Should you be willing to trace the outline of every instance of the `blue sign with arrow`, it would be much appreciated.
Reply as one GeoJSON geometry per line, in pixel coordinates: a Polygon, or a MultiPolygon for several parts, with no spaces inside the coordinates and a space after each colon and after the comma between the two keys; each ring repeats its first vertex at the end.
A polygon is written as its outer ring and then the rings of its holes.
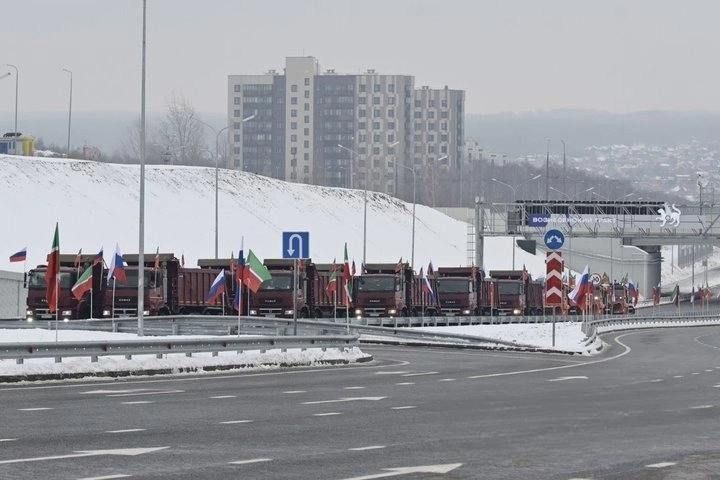
{"type": "Polygon", "coordinates": [[[309,252],[309,232],[283,232],[282,237],[282,257],[285,259],[306,259],[310,257],[309,252]]]}
{"type": "Polygon", "coordinates": [[[546,232],[544,236],[544,242],[547,248],[551,250],[556,250],[560,249],[563,245],[565,240],[563,233],[559,230],[555,229],[551,229],[546,232]]]}

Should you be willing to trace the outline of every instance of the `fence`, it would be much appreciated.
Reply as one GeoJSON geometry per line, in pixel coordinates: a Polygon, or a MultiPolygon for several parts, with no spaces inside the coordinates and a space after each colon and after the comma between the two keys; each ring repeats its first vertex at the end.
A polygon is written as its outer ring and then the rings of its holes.
{"type": "Polygon", "coordinates": [[[0,319],[19,318],[23,316],[25,311],[25,306],[27,295],[27,291],[23,285],[23,273],[4,271],[0,271],[0,319]]]}

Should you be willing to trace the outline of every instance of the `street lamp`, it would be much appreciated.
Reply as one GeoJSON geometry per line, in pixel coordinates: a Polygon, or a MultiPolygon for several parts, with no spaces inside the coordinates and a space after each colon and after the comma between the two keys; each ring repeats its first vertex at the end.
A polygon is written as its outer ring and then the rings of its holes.
{"type": "Polygon", "coordinates": [[[19,79],[19,71],[17,66],[10,64],[6,64],[7,67],[12,67],[15,71],[15,99],[14,122],[14,133],[18,133],[18,101],[19,79]]]}
{"type": "Polygon", "coordinates": [[[415,240],[415,235],[416,213],[416,172],[415,167],[408,167],[406,164],[401,166],[406,169],[411,171],[413,175],[413,204],[412,215],[413,215],[412,222],[412,229],[411,252],[411,267],[414,271],[414,262],[415,240]]]}
{"type": "Polygon", "coordinates": [[[71,127],[72,105],[73,81],[73,74],[69,69],[63,68],[62,70],[70,75],[69,94],[69,99],[68,122],[67,145],[67,158],[70,158],[70,149],[71,127]]]}
{"type": "Polygon", "coordinates": [[[571,200],[570,196],[563,192],[553,187],[549,187],[549,188],[559,194],[564,196],[565,197],[569,200],[571,200]]]}
{"type": "Polygon", "coordinates": [[[546,154],[546,165],[545,180],[546,186],[545,197],[545,201],[548,201],[549,197],[549,158],[550,142],[550,138],[546,138],[547,147],[546,154]]]}
{"type": "Polygon", "coordinates": [[[138,311],[137,336],[143,336],[144,332],[144,246],[145,240],[144,236],[145,230],[145,177],[146,143],[146,33],[146,22],[147,0],[143,0],[142,5],[142,19],[141,92],[140,131],[140,171],[139,204],[139,232],[138,265],[139,269],[138,280],[138,311]]]}
{"type": "MultiPolygon", "coordinates": [[[[219,228],[219,136],[231,126],[227,125],[218,131],[215,127],[203,121],[198,119],[198,122],[211,129],[216,134],[215,151],[215,213],[214,258],[218,259],[219,228]]],[[[248,117],[242,119],[241,122],[244,123],[255,118],[256,112],[248,117]]]]}

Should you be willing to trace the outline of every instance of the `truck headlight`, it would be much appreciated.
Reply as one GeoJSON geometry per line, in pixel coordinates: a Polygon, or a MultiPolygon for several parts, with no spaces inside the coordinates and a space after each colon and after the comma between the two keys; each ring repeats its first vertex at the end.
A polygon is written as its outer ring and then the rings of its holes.
{"type": "Polygon", "coordinates": [[[285,315],[292,315],[294,314],[294,310],[290,309],[284,311],[285,315]]]}
{"type": "Polygon", "coordinates": [[[389,309],[388,312],[388,314],[393,315],[397,313],[397,310],[395,309],[389,309]]]}
{"type": "Polygon", "coordinates": [[[62,312],[62,316],[68,317],[72,315],[72,311],[70,310],[63,310],[62,312]]]}
{"type": "Polygon", "coordinates": [[[111,311],[106,309],[107,310],[103,310],[103,313],[102,311],[103,316],[107,317],[111,315],[111,311]]]}
{"type": "Polygon", "coordinates": [[[150,315],[150,311],[148,310],[144,310],[143,313],[143,315],[148,316],[150,315]]]}
{"type": "Polygon", "coordinates": [[[355,310],[355,315],[362,315],[362,309],[358,309],[360,308],[356,309],[355,310]]]}
{"type": "Polygon", "coordinates": [[[32,316],[28,316],[30,317],[27,317],[27,322],[33,322],[33,320],[34,320],[32,316]]]}
{"type": "Polygon", "coordinates": [[[470,313],[470,310],[466,309],[467,310],[463,310],[463,314],[466,315],[470,315],[471,311],[470,313]]]}
{"type": "Polygon", "coordinates": [[[520,315],[521,311],[520,309],[513,309],[513,314],[516,315],[520,315]]]}
{"type": "Polygon", "coordinates": [[[26,316],[30,317],[31,316],[33,315],[33,311],[29,309],[27,310],[26,311],[26,316]]]}
{"type": "Polygon", "coordinates": [[[250,315],[257,315],[257,310],[253,309],[252,308],[249,312],[250,315]]]}

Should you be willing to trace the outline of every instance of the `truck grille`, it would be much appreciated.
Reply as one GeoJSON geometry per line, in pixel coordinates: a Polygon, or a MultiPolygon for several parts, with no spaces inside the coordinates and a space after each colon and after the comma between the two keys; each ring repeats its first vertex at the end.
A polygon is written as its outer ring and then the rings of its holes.
{"type": "Polygon", "coordinates": [[[115,307],[114,314],[116,318],[119,317],[136,317],[137,315],[137,308],[119,308],[115,307]]]}
{"type": "Polygon", "coordinates": [[[263,316],[278,316],[282,315],[283,311],[281,308],[259,308],[258,310],[260,315],[263,316]]]}
{"type": "Polygon", "coordinates": [[[386,311],[385,308],[381,307],[370,307],[364,309],[364,314],[367,316],[377,316],[384,315],[386,311]]]}

